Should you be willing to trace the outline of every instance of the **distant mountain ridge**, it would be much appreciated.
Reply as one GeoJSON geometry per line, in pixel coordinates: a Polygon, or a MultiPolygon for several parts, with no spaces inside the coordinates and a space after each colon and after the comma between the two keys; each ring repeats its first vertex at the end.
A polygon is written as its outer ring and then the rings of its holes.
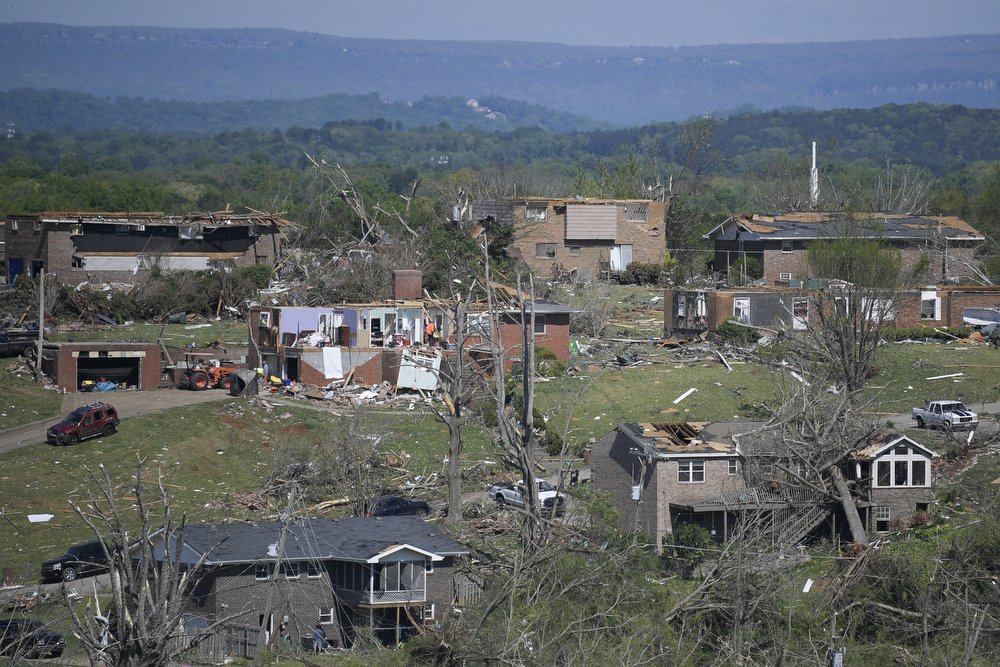
{"type": "Polygon", "coordinates": [[[593,119],[621,127],[679,119],[742,107],[769,109],[795,106],[828,109],[921,101],[989,108],[1000,107],[1000,34],[814,44],[726,45],[687,47],[589,47],[519,42],[478,42],[359,39],[271,29],[206,30],[139,27],[74,27],[51,24],[0,23],[0,86],[9,91],[20,88],[61,89],[98,95],[209,102],[314,98],[334,94],[374,94],[399,103],[431,97],[483,98],[498,96],[593,119]]]}

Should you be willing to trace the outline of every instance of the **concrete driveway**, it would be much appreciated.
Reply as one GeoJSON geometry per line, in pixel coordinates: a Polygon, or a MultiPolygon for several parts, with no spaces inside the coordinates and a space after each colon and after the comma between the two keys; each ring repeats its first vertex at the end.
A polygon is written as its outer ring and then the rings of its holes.
{"type": "Polygon", "coordinates": [[[73,393],[65,395],[62,404],[60,416],[49,418],[7,430],[0,434],[0,453],[9,452],[30,445],[45,442],[47,428],[78,407],[98,401],[108,402],[115,407],[121,420],[178,407],[215,401],[225,400],[232,397],[223,390],[190,391],[174,389],[156,389],[158,390],[97,393],[73,393]]]}

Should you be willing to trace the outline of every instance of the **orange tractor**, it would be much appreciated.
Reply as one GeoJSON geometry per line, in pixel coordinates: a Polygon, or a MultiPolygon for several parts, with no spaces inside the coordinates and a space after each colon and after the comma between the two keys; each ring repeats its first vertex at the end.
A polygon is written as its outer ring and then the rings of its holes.
{"type": "Polygon", "coordinates": [[[221,362],[218,366],[208,360],[215,355],[208,353],[197,353],[189,352],[185,354],[186,369],[178,380],[178,387],[182,389],[195,390],[204,390],[210,388],[220,388],[228,391],[231,384],[231,378],[230,374],[237,370],[237,367],[226,362],[221,362]]]}

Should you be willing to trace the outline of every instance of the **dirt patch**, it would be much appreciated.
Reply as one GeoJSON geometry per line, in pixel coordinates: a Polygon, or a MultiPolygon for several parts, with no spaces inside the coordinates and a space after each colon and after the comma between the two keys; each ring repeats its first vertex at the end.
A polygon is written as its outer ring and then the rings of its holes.
{"type": "Polygon", "coordinates": [[[297,435],[302,435],[308,431],[306,425],[302,424],[295,424],[284,427],[282,430],[287,433],[297,435]]]}
{"type": "Polygon", "coordinates": [[[222,422],[232,427],[237,430],[245,429],[248,425],[245,419],[229,415],[222,415],[220,418],[222,422]]]}

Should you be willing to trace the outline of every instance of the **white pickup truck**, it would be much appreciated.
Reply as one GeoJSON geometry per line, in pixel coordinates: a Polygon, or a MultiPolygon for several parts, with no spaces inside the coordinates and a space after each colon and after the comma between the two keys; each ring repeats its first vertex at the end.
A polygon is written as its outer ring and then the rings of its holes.
{"type": "MultiPolygon", "coordinates": [[[[522,479],[515,484],[505,482],[492,485],[488,491],[489,498],[496,500],[498,507],[512,506],[523,509],[525,505],[524,498],[524,483],[522,479]]],[[[554,511],[555,516],[561,516],[565,509],[565,497],[561,494],[545,480],[538,480],[538,497],[543,513],[549,516],[554,511]]]]}
{"type": "Polygon", "coordinates": [[[911,412],[912,419],[916,421],[918,428],[940,428],[957,431],[966,430],[974,430],[978,425],[978,417],[976,413],[968,409],[963,403],[952,400],[928,401],[926,408],[914,407],[911,412]]]}

